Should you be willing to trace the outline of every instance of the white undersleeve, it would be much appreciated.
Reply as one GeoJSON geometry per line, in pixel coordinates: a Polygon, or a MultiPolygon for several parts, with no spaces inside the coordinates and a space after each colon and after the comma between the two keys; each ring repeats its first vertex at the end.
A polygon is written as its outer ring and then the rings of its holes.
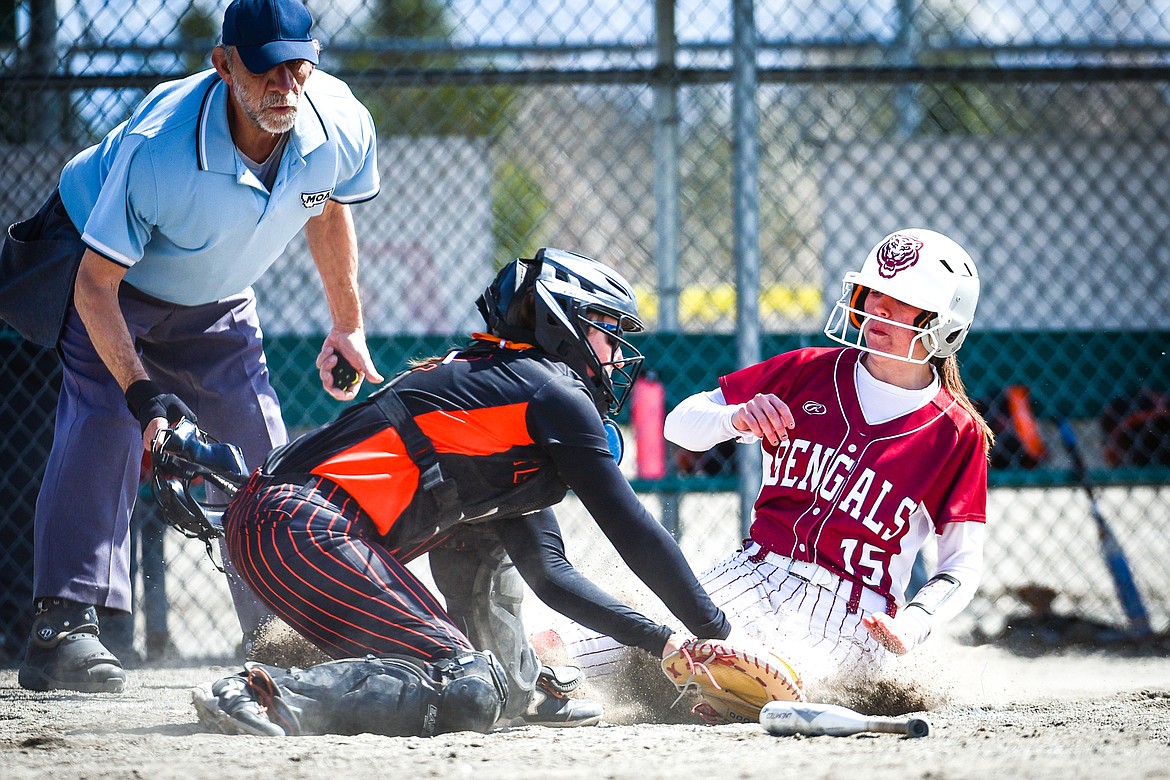
{"type": "Polygon", "coordinates": [[[713,391],[697,393],[683,400],[666,416],[664,427],[665,438],[681,447],[696,452],[703,452],[724,441],[735,439],[741,443],[753,443],[759,439],[750,433],[736,430],[732,424],[732,419],[740,405],[727,405],[721,389],[717,388],[713,391]]]}
{"type": "MultiPolygon", "coordinates": [[[[938,561],[933,576],[947,574],[959,581],[959,587],[935,612],[931,620],[932,627],[940,626],[958,615],[973,599],[982,576],[984,539],[986,534],[986,524],[981,522],[957,522],[944,525],[942,533],[937,537],[938,561]]],[[[913,594],[908,594],[908,603],[914,600],[913,594]]]]}
{"type": "MultiPolygon", "coordinates": [[[[697,452],[705,451],[726,440],[733,439],[740,443],[753,443],[759,440],[749,432],[738,431],[732,424],[732,419],[741,405],[728,405],[720,387],[710,391],[697,393],[683,400],[667,415],[664,428],[665,438],[683,448],[697,452]]],[[[907,414],[922,407],[938,394],[939,380],[936,373],[934,380],[927,388],[908,390],[875,379],[859,360],[855,376],[859,401],[868,422],[876,424],[907,414]]]]}

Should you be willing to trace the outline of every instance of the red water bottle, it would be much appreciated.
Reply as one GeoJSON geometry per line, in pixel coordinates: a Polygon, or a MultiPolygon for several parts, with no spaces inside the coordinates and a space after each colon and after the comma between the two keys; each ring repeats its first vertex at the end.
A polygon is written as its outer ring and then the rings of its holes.
{"type": "Polygon", "coordinates": [[[636,445],[636,474],[639,479],[663,479],[666,475],[666,443],[663,433],[666,410],[666,392],[664,386],[653,372],[648,372],[638,379],[631,392],[631,419],[636,445]]]}

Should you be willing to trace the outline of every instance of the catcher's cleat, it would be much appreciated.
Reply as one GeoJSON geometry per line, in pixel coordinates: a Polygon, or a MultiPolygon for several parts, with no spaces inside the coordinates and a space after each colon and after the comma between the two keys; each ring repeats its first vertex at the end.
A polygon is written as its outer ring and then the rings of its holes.
{"type": "Polygon", "coordinates": [[[583,675],[578,667],[544,665],[541,669],[533,695],[528,707],[522,715],[512,720],[510,726],[535,725],[561,728],[591,726],[599,723],[603,714],[602,704],[591,700],[570,698],[569,694],[581,686],[583,675]]]}
{"type": "Polygon", "coordinates": [[[228,734],[246,734],[258,736],[286,736],[284,729],[270,720],[266,711],[257,700],[245,679],[240,676],[229,676],[210,684],[204,684],[192,689],[192,700],[201,724],[213,732],[228,734]]]}
{"type": "Polygon", "coordinates": [[[584,680],[584,672],[577,666],[551,666],[546,664],[541,667],[536,683],[537,688],[559,698],[565,697],[579,688],[584,680]]]}
{"type": "Polygon", "coordinates": [[[35,691],[70,690],[88,693],[102,692],[121,693],[125,688],[126,674],[119,659],[104,646],[99,638],[98,620],[95,607],[62,599],[38,599],[36,613],[24,660],[19,670],[18,681],[22,687],[35,691]]]}
{"type": "Polygon", "coordinates": [[[246,662],[245,667],[248,693],[254,698],[270,722],[276,725],[288,736],[297,736],[302,733],[297,710],[286,702],[279,686],[274,680],[269,670],[278,671],[273,667],[269,667],[253,662],[246,662]]]}
{"type": "Polygon", "coordinates": [[[598,724],[603,716],[603,709],[600,703],[588,699],[559,698],[538,689],[525,713],[511,722],[513,726],[532,725],[560,728],[591,726],[598,724]]]}

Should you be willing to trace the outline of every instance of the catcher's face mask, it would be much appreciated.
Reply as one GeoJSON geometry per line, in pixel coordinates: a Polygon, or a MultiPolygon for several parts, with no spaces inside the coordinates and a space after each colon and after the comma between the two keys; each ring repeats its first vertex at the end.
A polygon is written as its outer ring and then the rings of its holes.
{"type": "Polygon", "coordinates": [[[197,538],[205,540],[222,536],[222,511],[205,507],[192,494],[191,481],[175,477],[169,477],[157,472],[153,475],[151,487],[153,495],[167,523],[190,538],[197,538]]]}
{"type": "Polygon", "coordinates": [[[242,454],[236,445],[212,441],[189,420],[184,418],[173,427],[160,430],[152,443],[151,452],[152,474],[151,489],[167,523],[189,537],[207,541],[222,535],[222,515],[227,503],[215,503],[197,498],[193,492],[202,490],[201,483],[215,485],[230,498],[248,477],[242,454]]]}

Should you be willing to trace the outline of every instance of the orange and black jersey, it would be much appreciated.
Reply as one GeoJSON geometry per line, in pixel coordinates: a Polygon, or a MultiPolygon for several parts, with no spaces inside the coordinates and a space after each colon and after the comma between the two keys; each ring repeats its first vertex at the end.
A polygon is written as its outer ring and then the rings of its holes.
{"type": "Polygon", "coordinates": [[[268,475],[316,475],[334,482],[355,499],[373,521],[390,551],[405,561],[436,544],[457,521],[498,523],[501,540],[530,586],[555,609],[629,644],[660,649],[669,632],[609,597],[578,574],[565,559],[555,516],[543,510],[558,503],[571,488],[626,562],[693,634],[724,637],[729,629],[725,617],[704,592],[671,536],[644,508],[610,454],[602,422],[587,388],[571,369],[536,350],[518,351],[481,343],[406,373],[393,387],[417,425],[433,444],[444,478],[453,481],[459,497],[459,514],[443,513],[432,494],[420,487],[419,473],[402,440],[373,397],[346,410],[336,420],[273,452],[262,470],[268,475]]]}
{"type": "Polygon", "coordinates": [[[419,469],[408,455],[402,439],[373,399],[350,407],[334,421],[273,452],[264,469],[267,474],[312,473],[337,483],[362,505],[392,549],[406,550],[436,533],[436,525],[524,514],[560,502],[569,483],[560,476],[550,449],[558,447],[580,448],[610,458],[601,420],[585,387],[569,368],[534,351],[521,352],[489,346],[452,353],[446,359],[411,370],[392,387],[435,449],[442,472],[457,488],[462,518],[442,518],[433,497],[419,487],[419,469]]]}

